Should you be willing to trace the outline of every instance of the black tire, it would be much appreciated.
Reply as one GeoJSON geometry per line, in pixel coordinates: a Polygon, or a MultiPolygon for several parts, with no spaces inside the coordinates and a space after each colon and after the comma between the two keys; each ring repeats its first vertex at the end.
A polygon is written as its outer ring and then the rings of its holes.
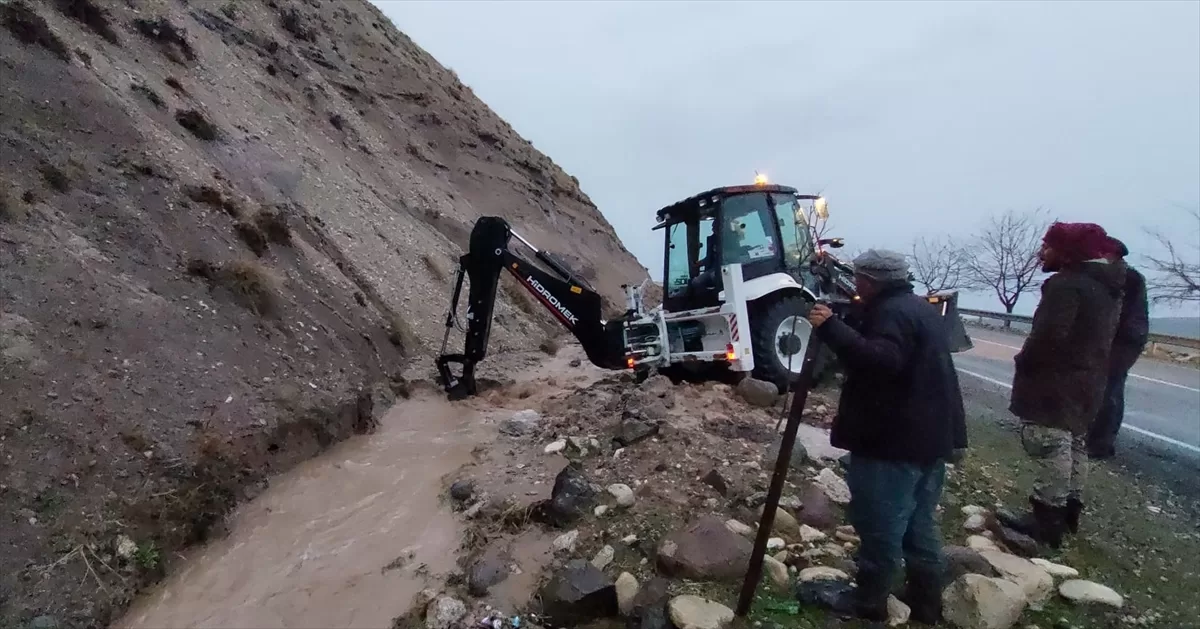
{"type": "MultiPolygon", "coordinates": [[[[752,346],[755,364],[753,375],[757,379],[773,383],[784,393],[798,379],[798,375],[788,370],[787,364],[782,363],[776,351],[776,331],[783,322],[791,316],[806,317],[813,306],[812,302],[798,295],[791,295],[777,298],[756,309],[750,316],[752,346]]],[[[829,361],[826,358],[827,350],[823,350],[818,356],[814,365],[814,380],[818,379],[829,361]]],[[[793,367],[798,369],[803,355],[795,354],[793,367]]]]}

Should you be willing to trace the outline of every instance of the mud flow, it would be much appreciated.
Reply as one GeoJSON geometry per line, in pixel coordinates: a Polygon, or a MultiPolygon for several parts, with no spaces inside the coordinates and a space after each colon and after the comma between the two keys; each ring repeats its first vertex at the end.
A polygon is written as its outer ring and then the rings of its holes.
{"type": "Polygon", "coordinates": [[[200,550],[156,590],[135,605],[115,627],[130,628],[197,627],[385,627],[408,608],[415,594],[454,567],[460,532],[451,511],[439,503],[443,476],[470,461],[472,448],[482,439],[481,412],[464,405],[452,405],[430,390],[396,406],[385,416],[377,433],[352,439],[275,480],[266,492],[241,508],[230,523],[230,535],[200,550]]]}

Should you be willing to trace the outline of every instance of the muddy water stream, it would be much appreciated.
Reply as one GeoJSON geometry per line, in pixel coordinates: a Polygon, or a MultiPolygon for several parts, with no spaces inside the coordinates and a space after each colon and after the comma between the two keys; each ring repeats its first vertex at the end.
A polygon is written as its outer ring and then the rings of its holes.
{"type": "Polygon", "coordinates": [[[439,504],[443,476],[469,461],[473,447],[487,438],[481,406],[452,405],[435,393],[423,393],[390,409],[376,433],[351,439],[274,480],[268,491],[240,508],[230,521],[230,535],[195,552],[180,570],[136,604],[115,627],[128,628],[201,627],[386,627],[408,608],[415,594],[427,586],[426,579],[444,575],[454,567],[461,532],[449,508],[439,504]],[[384,570],[395,558],[412,555],[403,568],[384,570]]]}

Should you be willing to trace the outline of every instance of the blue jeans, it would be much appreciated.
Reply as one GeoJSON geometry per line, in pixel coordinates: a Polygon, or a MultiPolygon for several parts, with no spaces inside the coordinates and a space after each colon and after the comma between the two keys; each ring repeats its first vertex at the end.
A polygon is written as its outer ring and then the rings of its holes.
{"type": "Polygon", "coordinates": [[[1133,364],[1112,365],[1109,371],[1102,405],[1096,418],[1090,428],[1087,439],[1088,449],[1098,457],[1111,456],[1115,450],[1115,443],[1123,421],[1125,402],[1125,391],[1129,370],[1133,364]]]}
{"type": "Polygon", "coordinates": [[[945,463],[941,459],[928,465],[876,459],[854,454],[850,458],[846,479],[851,493],[849,517],[861,541],[858,559],[859,580],[876,582],[885,588],[897,572],[903,558],[908,573],[918,572],[925,575],[942,575],[944,567],[941,535],[935,516],[945,480],[945,463]]]}

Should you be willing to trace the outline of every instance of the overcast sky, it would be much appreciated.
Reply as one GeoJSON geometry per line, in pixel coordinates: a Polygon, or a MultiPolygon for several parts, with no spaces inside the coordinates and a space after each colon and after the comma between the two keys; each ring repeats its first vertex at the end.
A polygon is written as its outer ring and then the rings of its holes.
{"type": "MultiPolygon", "coordinates": [[[[834,235],[846,236],[849,249],[884,247],[905,251],[914,237],[945,232],[966,237],[992,212],[1045,206],[1059,219],[1098,222],[1141,254],[1153,243],[1143,229],[1160,228],[1196,245],[1200,230],[1182,208],[1200,206],[1200,2],[987,3],[949,2],[398,2],[375,0],[398,27],[456,73],[513,127],[574,176],[655,278],[661,274],[662,235],[650,233],[656,209],[713,186],[750,182],[758,169],[777,182],[828,195],[834,235]]],[[[971,300],[978,307],[999,306],[992,299],[971,300]]],[[[1033,297],[1017,307],[1029,313],[1033,297]]]]}

